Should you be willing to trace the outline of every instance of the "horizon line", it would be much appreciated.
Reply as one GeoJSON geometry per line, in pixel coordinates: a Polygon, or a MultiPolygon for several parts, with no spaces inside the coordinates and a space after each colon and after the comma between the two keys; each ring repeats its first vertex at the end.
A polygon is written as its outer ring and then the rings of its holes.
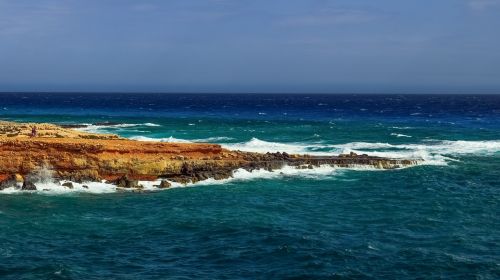
{"type": "Polygon", "coordinates": [[[237,94],[246,95],[269,95],[273,94],[280,95],[305,95],[309,94],[318,95],[373,95],[377,94],[382,95],[500,95],[500,90],[493,92],[464,92],[460,91],[454,92],[449,91],[437,92],[396,92],[392,91],[386,92],[245,92],[241,91],[237,92],[225,92],[227,91],[220,92],[216,91],[212,92],[180,91],[70,91],[63,91],[59,90],[53,91],[0,91],[0,94],[54,94],[58,93],[77,94],[216,94],[239,95],[237,94]]]}

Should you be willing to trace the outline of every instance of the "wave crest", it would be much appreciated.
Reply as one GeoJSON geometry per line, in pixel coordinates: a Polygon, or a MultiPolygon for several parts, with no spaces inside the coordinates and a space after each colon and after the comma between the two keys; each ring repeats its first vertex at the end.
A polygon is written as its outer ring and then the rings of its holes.
{"type": "Polygon", "coordinates": [[[221,143],[218,141],[229,141],[234,139],[227,137],[212,137],[204,139],[198,139],[188,140],[171,137],[165,138],[153,138],[141,136],[131,137],[131,139],[142,141],[171,142],[187,143],[200,142],[219,142],[223,148],[248,152],[256,152],[260,153],[273,152],[285,152],[291,154],[308,154],[318,156],[335,156],[341,154],[347,154],[351,152],[359,154],[366,154],[379,157],[421,159],[423,160],[422,164],[429,165],[445,165],[450,161],[457,161],[449,156],[467,155],[473,154],[487,156],[500,152],[500,140],[471,141],[463,140],[427,140],[419,143],[401,144],[395,144],[376,142],[353,142],[342,144],[306,143],[299,143],[293,142],[287,143],[266,141],[254,137],[247,142],[231,143],[221,143]]]}
{"type": "Polygon", "coordinates": [[[85,124],[80,124],[86,127],[76,128],[76,130],[87,132],[96,133],[97,133],[111,129],[119,129],[135,127],[160,127],[161,125],[153,123],[144,123],[134,124],[130,123],[112,124],[93,124],[83,123],[85,124]]]}
{"type": "Polygon", "coordinates": [[[423,164],[432,165],[444,165],[449,161],[456,160],[448,156],[454,156],[471,154],[482,155],[491,155],[500,152],[500,140],[474,141],[459,140],[455,141],[447,140],[435,140],[412,144],[400,144],[360,142],[354,142],[343,144],[316,144],[294,143],[281,143],[264,141],[253,137],[250,141],[241,143],[227,144],[223,144],[223,147],[233,150],[238,150],[252,152],[284,152],[296,154],[305,154],[331,156],[353,152],[360,154],[367,154],[375,156],[394,158],[420,158],[424,160],[423,164]]]}

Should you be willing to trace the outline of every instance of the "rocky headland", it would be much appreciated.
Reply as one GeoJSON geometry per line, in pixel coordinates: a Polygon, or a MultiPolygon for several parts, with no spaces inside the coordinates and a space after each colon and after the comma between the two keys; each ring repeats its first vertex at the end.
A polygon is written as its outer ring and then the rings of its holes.
{"type": "MultiPolygon", "coordinates": [[[[49,176],[55,180],[66,180],[75,182],[106,181],[122,188],[141,188],[139,181],[159,181],[158,188],[168,188],[171,182],[185,183],[201,181],[210,178],[218,180],[231,177],[234,171],[241,168],[250,171],[258,169],[275,170],[288,166],[303,169],[310,169],[323,165],[338,167],[364,166],[381,169],[394,169],[417,164],[419,160],[413,159],[398,159],[384,158],[365,155],[349,154],[324,157],[305,155],[292,155],[285,153],[256,153],[228,150],[216,144],[202,143],[165,143],[128,140],[115,135],[90,133],[74,130],[77,126],[59,126],[51,124],[0,122],[0,190],[11,187],[15,187],[27,190],[36,190],[38,181],[49,176]],[[35,127],[36,135],[32,135],[35,127]]],[[[71,188],[71,183],[66,183],[67,188],[71,188]]]]}

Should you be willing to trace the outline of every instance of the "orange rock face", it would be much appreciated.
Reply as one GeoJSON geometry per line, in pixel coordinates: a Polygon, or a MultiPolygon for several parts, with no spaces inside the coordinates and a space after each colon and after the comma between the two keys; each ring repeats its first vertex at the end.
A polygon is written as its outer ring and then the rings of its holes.
{"type": "Polygon", "coordinates": [[[57,176],[62,178],[83,179],[108,179],[126,174],[134,178],[155,179],[160,175],[179,174],[184,162],[203,164],[210,163],[216,165],[236,164],[242,159],[238,153],[225,150],[218,145],[212,144],[160,143],[125,140],[104,140],[98,139],[94,140],[67,138],[26,138],[12,139],[0,137],[0,174],[8,175],[17,173],[26,175],[40,167],[45,166],[55,171],[57,176]]]}
{"type": "Polygon", "coordinates": [[[54,171],[54,176],[65,179],[84,180],[90,180],[113,179],[123,175],[127,175],[132,178],[153,180],[160,176],[173,176],[180,175],[183,164],[187,162],[192,165],[237,165],[241,158],[241,154],[222,149],[218,144],[169,143],[143,142],[123,139],[115,135],[95,134],[62,128],[51,124],[24,124],[8,122],[0,122],[0,180],[7,178],[12,174],[27,175],[42,167],[46,167],[54,171]],[[32,127],[36,127],[37,137],[31,137],[32,127]]]}

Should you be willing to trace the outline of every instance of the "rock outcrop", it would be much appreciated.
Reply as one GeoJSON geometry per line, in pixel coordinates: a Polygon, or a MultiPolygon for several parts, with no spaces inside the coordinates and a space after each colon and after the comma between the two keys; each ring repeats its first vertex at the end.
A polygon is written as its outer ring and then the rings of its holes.
{"type": "Polygon", "coordinates": [[[37,190],[37,187],[36,186],[33,182],[29,181],[24,181],[24,182],[21,188],[23,190],[37,190]]]}
{"type": "MultiPolygon", "coordinates": [[[[319,157],[304,155],[290,155],[286,153],[268,153],[264,154],[227,150],[216,144],[192,143],[171,143],[143,142],[124,139],[117,136],[85,133],[48,124],[23,124],[0,122],[0,190],[18,183],[15,174],[26,178],[44,166],[50,167],[54,179],[78,182],[107,180],[123,188],[140,188],[139,180],[150,181],[160,179],[183,183],[194,182],[212,178],[219,180],[231,177],[234,170],[241,168],[251,171],[257,169],[276,170],[286,165],[298,168],[311,168],[325,164],[338,167],[367,166],[383,169],[392,169],[416,164],[419,160],[382,158],[373,156],[352,154],[327,157],[319,157]],[[30,127],[35,126],[39,129],[37,137],[29,137],[30,127]],[[11,135],[17,132],[17,136],[11,135]]],[[[32,182],[24,180],[23,190],[37,188],[32,182]]],[[[159,187],[166,188],[171,185],[165,180],[159,187]]]]}

